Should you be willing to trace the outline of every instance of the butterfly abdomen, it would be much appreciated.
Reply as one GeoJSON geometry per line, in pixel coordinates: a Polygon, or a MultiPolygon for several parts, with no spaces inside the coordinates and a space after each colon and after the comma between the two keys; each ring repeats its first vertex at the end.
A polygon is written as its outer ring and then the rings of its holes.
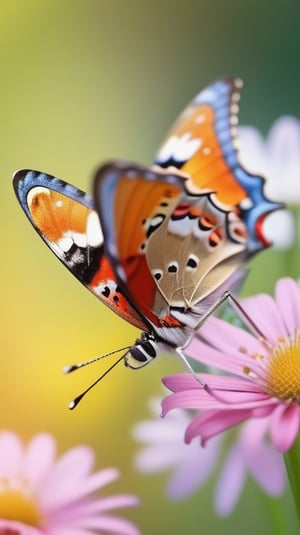
{"type": "Polygon", "coordinates": [[[124,357],[125,365],[133,369],[137,369],[142,367],[152,361],[158,355],[159,351],[159,345],[157,340],[155,336],[150,333],[142,332],[140,339],[137,339],[135,343],[125,355],[124,357]]]}

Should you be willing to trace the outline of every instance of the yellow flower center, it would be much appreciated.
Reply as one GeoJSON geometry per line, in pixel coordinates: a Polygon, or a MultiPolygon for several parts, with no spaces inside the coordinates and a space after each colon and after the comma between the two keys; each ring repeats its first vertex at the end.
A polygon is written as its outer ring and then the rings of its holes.
{"type": "Polygon", "coordinates": [[[274,396],[286,401],[293,401],[300,402],[300,328],[294,330],[294,334],[284,338],[279,339],[279,345],[272,347],[268,368],[266,385],[270,393],[274,396]]]}
{"type": "Polygon", "coordinates": [[[36,499],[30,488],[28,482],[24,479],[18,478],[14,479],[4,478],[0,478],[0,518],[2,519],[18,521],[33,526],[40,527],[42,523],[42,515],[36,499]]]}

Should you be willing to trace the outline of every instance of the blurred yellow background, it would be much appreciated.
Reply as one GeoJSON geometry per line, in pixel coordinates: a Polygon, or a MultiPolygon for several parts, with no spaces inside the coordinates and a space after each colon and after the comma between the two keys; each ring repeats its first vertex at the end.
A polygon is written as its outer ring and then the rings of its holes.
{"type": "MultiPolygon", "coordinates": [[[[1,190],[1,348],[0,429],[13,429],[26,439],[41,430],[55,433],[61,451],[79,443],[91,444],[96,450],[98,467],[112,465],[120,467],[123,475],[115,490],[135,493],[142,497],[143,507],[126,513],[140,525],[143,534],[221,534],[227,532],[262,535],[269,533],[267,501],[250,482],[236,510],[229,519],[218,519],[213,512],[212,499],[213,481],[190,499],[178,504],[168,503],[163,490],[167,475],[145,476],[135,473],[131,461],[139,446],[131,439],[131,427],[137,421],[148,417],[147,401],[150,396],[161,394],[160,377],[183,368],[174,357],[162,358],[148,368],[134,373],[120,366],[95,388],[74,412],[67,410],[68,402],[103,371],[102,363],[67,377],[60,373],[63,365],[77,362],[133,342],[139,333],[111,312],[80,285],[50,252],[30,226],[16,201],[11,184],[11,175],[18,168],[33,168],[53,174],[87,191],[94,171],[100,163],[112,158],[149,163],[166,132],[180,111],[198,91],[220,75],[228,74],[243,77],[245,84],[241,102],[240,123],[256,125],[265,133],[278,116],[289,113],[300,117],[299,21],[300,3],[292,1],[188,0],[137,1],[71,0],[22,0],[9,2],[4,0],[1,5],[0,32],[1,97],[0,102],[1,190]]],[[[284,271],[284,258],[277,252],[268,252],[255,260],[245,291],[272,290],[274,279],[284,271]]]]}

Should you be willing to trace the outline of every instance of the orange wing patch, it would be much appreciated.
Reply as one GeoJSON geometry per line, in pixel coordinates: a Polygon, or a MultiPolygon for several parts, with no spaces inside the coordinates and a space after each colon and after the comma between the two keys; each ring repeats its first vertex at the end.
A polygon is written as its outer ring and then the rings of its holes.
{"type": "Polygon", "coordinates": [[[130,267],[131,259],[141,252],[141,247],[146,239],[146,230],[143,224],[145,220],[151,217],[155,209],[159,207],[163,201],[169,205],[180,195],[181,191],[176,185],[166,184],[163,182],[142,180],[141,176],[129,179],[125,176],[121,176],[119,180],[115,195],[115,204],[118,208],[115,212],[115,229],[118,239],[117,244],[120,261],[125,261],[129,270],[133,269],[130,267]]]}
{"type": "Polygon", "coordinates": [[[163,217],[165,211],[171,211],[177,202],[182,190],[175,184],[169,184],[162,181],[148,181],[137,174],[136,178],[129,178],[125,175],[120,177],[115,194],[115,204],[118,208],[115,213],[115,225],[119,258],[119,262],[126,274],[126,284],[127,290],[143,315],[155,324],[161,321],[152,313],[157,292],[157,286],[149,269],[144,252],[148,236],[151,231],[151,224],[155,225],[156,213],[160,212],[163,217]]]}
{"type": "Polygon", "coordinates": [[[104,302],[113,311],[138,328],[147,329],[139,314],[133,308],[123,294],[117,283],[114,272],[101,247],[103,238],[98,215],[94,210],[57,191],[41,186],[34,187],[28,192],[27,199],[28,206],[32,220],[41,235],[45,238],[52,249],[77,277],[90,291],[104,302]]]}
{"type": "Polygon", "coordinates": [[[28,205],[32,219],[35,225],[44,236],[50,241],[55,242],[62,238],[65,233],[71,230],[72,232],[84,234],[86,231],[88,217],[93,211],[85,206],[64,195],[52,190],[42,187],[35,187],[30,190],[27,197],[28,205]]]}
{"type": "Polygon", "coordinates": [[[246,195],[244,189],[239,185],[223,157],[219,143],[216,137],[214,126],[215,114],[213,110],[210,106],[206,105],[197,106],[191,105],[176,124],[172,134],[183,140],[185,135],[186,142],[192,145],[193,141],[198,140],[198,145],[197,149],[192,156],[181,168],[182,172],[187,174],[191,177],[192,185],[200,189],[208,190],[216,192],[217,198],[223,203],[230,205],[238,204],[246,195]]]}

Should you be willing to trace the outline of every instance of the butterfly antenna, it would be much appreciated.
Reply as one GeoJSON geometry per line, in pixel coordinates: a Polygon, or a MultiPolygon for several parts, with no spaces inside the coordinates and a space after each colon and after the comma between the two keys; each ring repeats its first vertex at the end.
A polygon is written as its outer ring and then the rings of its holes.
{"type": "Polygon", "coordinates": [[[123,360],[124,360],[124,355],[123,355],[115,362],[94,382],[84,391],[70,402],[69,405],[69,410],[73,410],[91,389],[103,379],[113,368],[123,360]]]}
{"type": "Polygon", "coordinates": [[[96,362],[104,358],[108,357],[121,351],[125,351],[129,349],[130,349],[131,346],[125,346],[127,347],[120,348],[116,350],[106,353],[88,360],[77,364],[72,365],[68,365],[63,368],[63,373],[68,374],[81,368],[96,362]]]}

